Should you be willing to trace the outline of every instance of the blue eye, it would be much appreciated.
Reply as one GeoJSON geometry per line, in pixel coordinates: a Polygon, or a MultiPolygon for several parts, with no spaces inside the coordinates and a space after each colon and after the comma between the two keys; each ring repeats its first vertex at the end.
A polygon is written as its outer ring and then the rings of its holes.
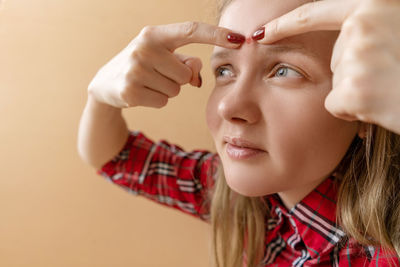
{"type": "Polygon", "coordinates": [[[229,76],[227,77],[232,77],[233,75],[232,71],[228,68],[221,66],[222,67],[218,67],[215,71],[215,75],[217,78],[220,77],[229,76]]]}
{"type": "Polygon", "coordinates": [[[291,68],[284,66],[280,66],[275,73],[275,77],[302,77],[304,76],[295,70],[291,68]]]}

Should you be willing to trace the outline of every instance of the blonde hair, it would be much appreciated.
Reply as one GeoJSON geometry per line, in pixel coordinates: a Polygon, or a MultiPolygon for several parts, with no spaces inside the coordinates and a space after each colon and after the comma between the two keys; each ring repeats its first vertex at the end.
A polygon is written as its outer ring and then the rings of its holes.
{"type": "MultiPolygon", "coordinates": [[[[335,171],[341,174],[337,206],[337,222],[348,235],[363,245],[381,246],[400,255],[400,140],[400,136],[375,125],[368,124],[366,139],[355,137],[346,154],[341,161],[335,171]]],[[[212,240],[211,251],[213,265],[219,267],[241,267],[246,256],[247,267],[260,266],[264,253],[265,221],[270,213],[263,197],[246,197],[238,194],[230,189],[226,182],[221,167],[215,186],[209,191],[212,233],[212,240]]],[[[218,20],[224,9],[234,0],[218,0],[218,20]]]]}

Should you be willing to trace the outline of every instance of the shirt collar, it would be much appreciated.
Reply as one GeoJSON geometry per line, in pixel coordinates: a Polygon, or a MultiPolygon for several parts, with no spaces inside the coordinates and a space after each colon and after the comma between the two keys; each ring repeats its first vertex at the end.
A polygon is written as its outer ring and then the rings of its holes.
{"type": "Polygon", "coordinates": [[[298,203],[289,211],[287,209],[277,194],[272,195],[269,199],[271,208],[278,207],[284,216],[293,221],[294,232],[298,233],[298,234],[304,243],[311,258],[315,258],[333,249],[345,236],[345,234],[336,223],[336,207],[338,188],[337,177],[333,174],[326,179],[303,199],[298,203]]]}

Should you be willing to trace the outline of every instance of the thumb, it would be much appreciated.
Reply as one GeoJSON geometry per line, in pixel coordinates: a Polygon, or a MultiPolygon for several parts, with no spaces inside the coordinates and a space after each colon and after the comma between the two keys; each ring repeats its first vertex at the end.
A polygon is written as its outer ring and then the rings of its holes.
{"type": "Polygon", "coordinates": [[[191,69],[192,73],[192,77],[190,83],[190,84],[194,86],[201,87],[202,83],[202,78],[201,80],[200,72],[202,68],[202,63],[200,59],[196,57],[192,57],[179,54],[175,53],[175,54],[179,59],[182,62],[191,69]]]}

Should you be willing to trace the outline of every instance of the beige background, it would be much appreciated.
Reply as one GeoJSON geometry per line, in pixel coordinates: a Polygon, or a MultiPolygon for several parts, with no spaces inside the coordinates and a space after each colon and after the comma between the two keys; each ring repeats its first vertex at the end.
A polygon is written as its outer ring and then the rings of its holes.
{"type": "MultiPolygon", "coordinates": [[[[135,197],[98,176],[93,169],[82,162],[77,153],[76,143],[79,120],[86,101],[86,88],[96,71],[123,48],[147,24],[155,25],[190,20],[213,22],[208,0],[142,0],[6,0],[0,8],[0,138],[1,142],[0,163],[0,266],[28,266],[41,267],[76,266],[209,266],[209,226],[190,216],[139,197],[135,197]]],[[[213,149],[212,141],[207,130],[204,113],[205,103],[213,85],[209,62],[212,47],[201,45],[191,45],[179,51],[203,58],[204,67],[202,72],[204,84],[202,89],[185,86],[181,94],[161,110],[144,108],[124,110],[130,129],[140,129],[153,139],[164,138],[189,150],[197,148],[213,149]]]]}

